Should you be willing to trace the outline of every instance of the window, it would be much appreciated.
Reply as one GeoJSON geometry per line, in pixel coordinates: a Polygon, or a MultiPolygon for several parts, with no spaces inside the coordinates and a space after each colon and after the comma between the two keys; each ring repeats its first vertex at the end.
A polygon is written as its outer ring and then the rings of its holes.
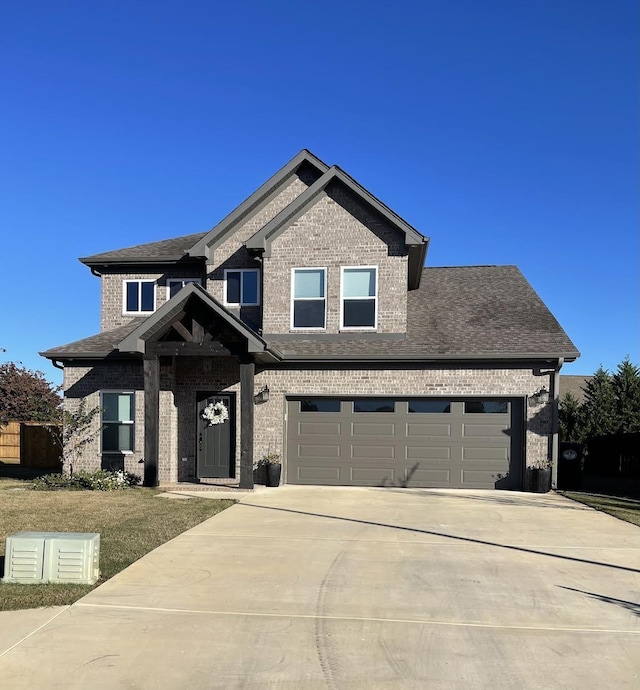
{"type": "Polygon", "coordinates": [[[224,293],[225,304],[229,306],[259,306],[259,269],[229,269],[224,272],[225,288],[224,293]]]}
{"type": "Polygon", "coordinates": [[[135,394],[131,392],[101,392],[102,421],[102,453],[132,453],[134,449],[135,394]]]}
{"type": "Polygon", "coordinates": [[[170,279],[167,281],[168,293],[169,300],[173,297],[185,286],[190,283],[195,283],[199,285],[201,284],[200,278],[186,278],[182,279],[170,279]]]}
{"type": "Polygon", "coordinates": [[[292,270],[292,294],[291,329],[324,329],[326,324],[326,268],[298,268],[292,270]]]}
{"type": "Polygon", "coordinates": [[[301,400],[300,405],[300,412],[326,412],[339,413],[341,410],[341,402],[339,399],[316,398],[312,399],[301,400]]]}
{"type": "Polygon", "coordinates": [[[416,399],[408,401],[408,409],[409,413],[450,413],[451,409],[450,400],[442,399],[424,399],[414,400],[416,399]]]}
{"type": "Polygon", "coordinates": [[[341,317],[341,328],[368,329],[375,329],[377,325],[377,267],[343,267],[342,274],[341,294],[342,298],[341,317]]]}
{"type": "Polygon", "coordinates": [[[477,400],[475,401],[466,401],[464,404],[464,413],[490,414],[504,414],[509,412],[509,404],[507,401],[491,400],[477,400]]]}
{"type": "Polygon", "coordinates": [[[390,399],[360,399],[358,400],[354,400],[353,407],[353,413],[364,412],[395,412],[395,401],[390,399]]]}
{"type": "Polygon", "coordinates": [[[128,314],[144,314],[153,312],[155,309],[155,280],[124,280],[123,303],[123,313],[128,314]]]}

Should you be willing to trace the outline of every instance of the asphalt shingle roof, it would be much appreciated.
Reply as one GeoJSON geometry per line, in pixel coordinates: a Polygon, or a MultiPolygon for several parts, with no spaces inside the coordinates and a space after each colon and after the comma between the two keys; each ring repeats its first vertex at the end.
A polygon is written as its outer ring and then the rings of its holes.
{"type": "Polygon", "coordinates": [[[66,357],[77,357],[85,355],[92,357],[103,357],[114,352],[120,342],[144,321],[147,317],[136,317],[130,322],[120,327],[94,335],[84,339],[67,344],[55,347],[40,353],[43,356],[52,359],[63,359],[66,357]]]}
{"type": "Polygon", "coordinates": [[[147,261],[155,259],[162,260],[177,260],[185,256],[188,250],[207,233],[197,233],[175,238],[143,244],[93,255],[81,258],[80,261],[87,264],[94,264],[124,261],[130,262],[140,260],[147,261]]]}
{"type": "MultiPolygon", "coordinates": [[[[325,339],[303,334],[296,339],[265,335],[269,346],[274,346],[288,358],[358,357],[388,359],[407,357],[424,358],[476,358],[499,359],[503,357],[577,357],[579,353],[564,331],[516,266],[469,266],[464,267],[424,268],[420,289],[408,292],[408,326],[406,338],[335,338],[325,339]]],[[[49,351],[44,356],[54,354],[59,358],[79,352],[104,353],[107,347],[116,345],[142,321],[137,318],[133,324],[49,351]]]]}

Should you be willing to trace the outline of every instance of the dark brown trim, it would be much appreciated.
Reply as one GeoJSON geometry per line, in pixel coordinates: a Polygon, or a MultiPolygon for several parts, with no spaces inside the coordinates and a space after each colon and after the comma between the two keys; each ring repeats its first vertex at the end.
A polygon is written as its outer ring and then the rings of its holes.
{"type": "Polygon", "coordinates": [[[253,489],[253,450],[254,428],[254,387],[255,365],[253,360],[243,357],[240,362],[240,395],[241,415],[240,446],[241,450],[240,457],[240,478],[239,487],[243,489],[253,489]]]}
{"type": "Polygon", "coordinates": [[[146,348],[148,354],[159,356],[230,356],[232,353],[222,343],[215,341],[200,343],[173,341],[164,341],[166,342],[149,343],[146,348]]]}
{"type": "Polygon", "coordinates": [[[158,487],[159,424],[159,396],[160,370],[159,359],[155,357],[145,357],[143,361],[144,383],[144,419],[145,423],[144,442],[144,487],[158,487]]]}

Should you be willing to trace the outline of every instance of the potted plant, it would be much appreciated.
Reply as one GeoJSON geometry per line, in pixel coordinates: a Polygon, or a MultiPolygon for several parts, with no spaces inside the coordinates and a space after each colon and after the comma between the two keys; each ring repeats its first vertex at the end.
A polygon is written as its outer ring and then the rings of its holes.
{"type": "Polygon", "coordinates": [[[276,487],[280,485],[281,471],[280,454],[273,452],[269,452],[255,463],[255,469],[266,478],[265,479],[266,486],[271,487],[276,487]]]}
{"type": "Polygon", "coordinates": [[[549,462],[545,460],[546,461],[539,461],[528,468],[529,480],[529,491],[536,493],[546,493],[550,491],[551,487],[551,467],[549,462]]]}

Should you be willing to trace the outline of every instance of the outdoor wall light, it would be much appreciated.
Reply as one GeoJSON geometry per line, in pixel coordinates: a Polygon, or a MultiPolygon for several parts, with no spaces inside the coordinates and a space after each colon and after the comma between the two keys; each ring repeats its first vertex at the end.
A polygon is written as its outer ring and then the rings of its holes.
{"type": "Polygon", "coordinates": [[[254,404],[261,404],[269,401],[270,396],[270,392],[268,387],[266,384],[254,397],[254,404]]]}
{"type": "Polygon", "coordinates": [[[542,405],[549,402],[549,391],[544,387],[543,387],[532,395],[529,399],[529,405],[532,406],[542,405]]]}

